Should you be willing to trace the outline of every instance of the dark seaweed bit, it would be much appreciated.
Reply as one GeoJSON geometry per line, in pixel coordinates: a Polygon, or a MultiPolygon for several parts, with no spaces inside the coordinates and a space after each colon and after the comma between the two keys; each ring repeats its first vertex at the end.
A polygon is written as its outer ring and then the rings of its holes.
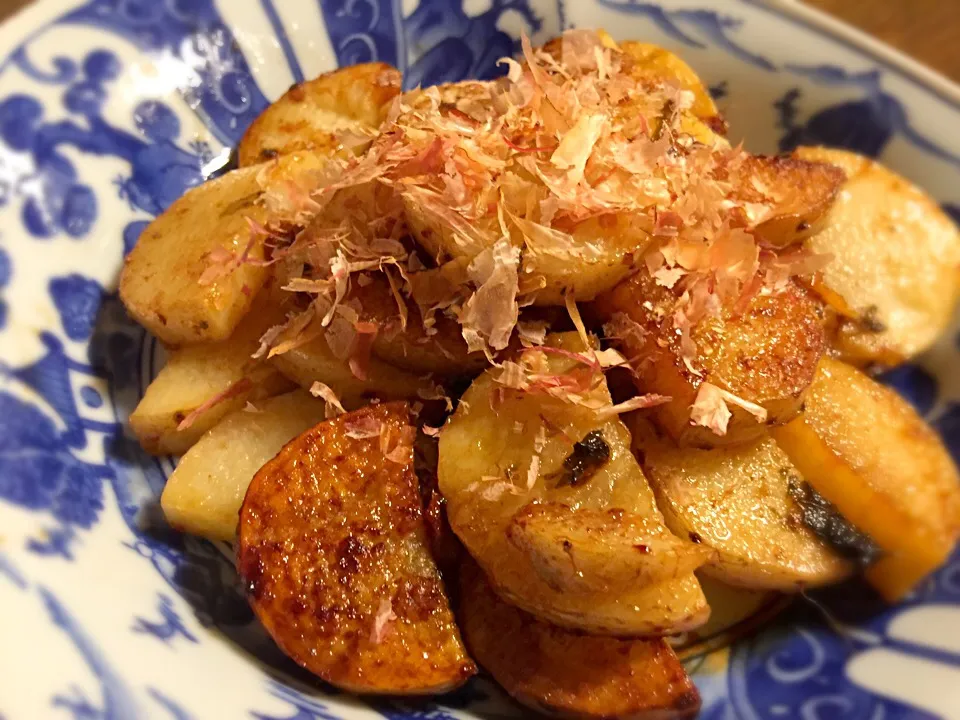
{"type": "Polygon", "coordinates": [[[557,486],[568,485],[577,486],[587,481],[609,460],[611,451],[600,430],[590,431],[582,440],[574,444],[573,451],[563,462],[563,474],[557,486]]]}
{"type": "Polygon", "coordinates": [[[880,318],[879,313],[879,309],[876,305],[872,305],[864,309],[859,320],[860,324],[866,331],[874,333],[881,333],[887,330],[886,324],[880,318]]]}
{"type": "Polygon", "coordinates": [[[792,476],[788,483],[788,492],[800,508],[800,521],[816,535],[830,545],[840,556],[852,561],[864,569],[881,557],[882,551],[871,538],[858,530],[840,514],[837,508],[807,483],[792,476]]]}

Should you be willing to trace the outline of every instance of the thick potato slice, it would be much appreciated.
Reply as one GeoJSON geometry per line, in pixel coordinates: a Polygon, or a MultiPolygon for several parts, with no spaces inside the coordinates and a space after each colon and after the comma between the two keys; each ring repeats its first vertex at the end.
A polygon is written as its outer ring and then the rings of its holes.
{"type": "Polygon", "coordinates": [[[527,505],[517,512],[507,530],[509,541],[522,552],[555,589],[575,592],[618,591],[669,580],[692,572],[714,558],[715,553],[707,547],[692,545],[672,535],[650,531],[648,520],[618,510],[573,509],[567,505],[547,502],[527,505]]]}
{"type": "Polygon", "coordinates": [[[464,637],[475,658],[512,697],[533,710],[563,717],[588,718],[631,718],[637,720],[663,720],[694,717],[700,706],[699,693],[671,648],[663,639],[634,640],[586,635],[550,625],[506,603],[498,597],[478,567],[471,562],[461,570],[461,621],[464,637]]]}
{"type": "Polygon", "coordinates": [[[246,491],[256,472],[279,452],[287,442],[325,418],[325,402],[299,390],[257,403],[254,408],[235,411],[207,432],[180,460],[165,486],[160,505],[169,524],[178,530],[216,540],[231,541],[235,539],[240,509],[246,491]]]}
{"type": "Polygon", "coordinates": [[[185,347],[170,351],[165,365],[147,388],[145,393],[128,420],[141,445],[147,452],[157,455],[178,455],[184,453],[206,432],[228,414],[244,406],[248,401],[268,397],[291,388],[291,384],[273,367],[250,359],[258,348],[261,335],[279,319],[277,309],[258,299],[254,307],[228,339],[219,342],[185,347]],[[188,428],[178,429],[182,422],[195,413],[188,428]]]}
{"type": "Polygon", "coordinates": [[[895,601],[946,560],[960,535],[960,478],[951,458],[933,430],[927,426],[906,401],[859,370],[831,358],[824,358],[807,398],[805,415],[789,424],[772,430],[775,439],[809,484],[834,505],[845,518],[879,545],[886,555],[867,570],[867,577],[885,597],[895,601]]]}
{"type": "Polygon", "coordinates": [[[257,263],[233,262],[216,256],[220,254],[235,258],[245,256],[254,261],[263,260],[264,238],[254,233],[247,219],[263,224],[267,212],[258,203],[260,188],[257,179],[260,168],[252,167],[233,171],[188,191],[145,229],[126,260],[120,277],[119,294],[128,312],[141,324],[168,345],[182,345],[225,340],[249,309],[252,301],[266,278],[266,269],[257,263]]]}
{"type": "MultiPolygon", "coordinates": [[[[435,384],[428,379],[393,366],[375,357],[371,357],[365,370],[366,378],[360,378],[352,371],[347,362],[333,354],[323,334],[306,343],[270,358],[271,364],[286,377],[309,391],[316,381],[327,385],[334,391],[347,409],[356,409],[372,398],[399,399],[414,399],[420,396],[430,396],[435,390],[435,384]]],[[[312,332],[308,326],[307,333],[312,332]]]]}
{"type": "Polygon", "coordinates": [[[949,218],[926,193],[876,162],[848,151],[812,147],[797,149],[799,158],[833,163],[846,173],[847,179],[822,231],[807,240],[807,247],[815,252],[832,254],[834,259],[822,272],[822,282],[860,316],[857,320],[838,317],[832,343],[840,358],[855,365],[893,366],[925,350],[946,329],[960,292],[960,234],[949,218]]]}
{"type": "Polygon", "coordinates": [[[405,328],[401,322],[398,303],[385,277],[376,273],[366,285],[355,284],[348,296],[347,302],[358,309],[361,321],[376,323],[380,329],[373,341],[372,350],[380,359],[396,367],[419,374],[457,375],[476,373],[488,364],[483,352],[469,352],[458,321],[441,314],[436,314],[433,334],[428,334],[424,327],[422,317],[416,305],[401,298],[407,315],[405,328]]]}
{"type": "MultiPolygon", "coordinates": [[[[645,477],[630,452],[630,435],[620,421],[599,419],[594,411],[547,395],[507,389],[494,379],[501,370],[493,369],[478,377],[463,396],[456,412],[441,432],[438,469],[439,487],[446,500],[451,527],[489,576],[501,596],[535,615],[556,624],[604,634],[655,635],[696,627],[710,614],[688,563],[680,563],[662,548],[680,546],[666,529],[645,477]],[[597,433],[606,447],[605,462],[593,466],[593,475],[571,476],[576,446],[591,433],[597,433]],[[610,572],[600,561],[580,566],[582,577],[565,571],[557,547],[571,558],[596,558],[610,550],[621,555],[608,557],[608,564],[620,566],[618,582],[630,574],[651,581],[612,588],[610,572]],[[563,518],[552,528],[530,503],[549,503],[563,518]],[[651,557],[634,557],[647,554],[623,539],[639,537],[651,557]]],[[[547,354],[548,372],[562,378],[576,362],[560,354],[547,354]]],[[[583,350],[583,345],[575,333],[549,339],[562,350],[583,350]]],[[[597,401],[610,398],[600,377],[589,397],[597,401]]]]}
{"type": "Polygon", "coordinates": [[[652,238],[649,219],[640,213],[612,213],[607,215],[582,221],[569,229],[569,242],[564,242],[542,236],[544,232],[532,230],[533,224],[516,221],[515,241],[523,246],[521,261],[521,279],[525,287],[538,288],[531,293],[534,304],[543,306],[563,305],[568,295],[579,301],[591,301],[599,294],[609,290],[633,272],[635,264],[649,246],[652,238]]]}
{"type": "Polygon", "coordinates": [[[756,222],[755,233],[768,244],[778,248],[783,248],[812,236],[825,226],[831,209],[845,178],[843,171],[829,163],[792,156],[756,156],[746,155],[729,181],[733,183],[732,199],[741,203],[760,203],[767,206],[767,212],[756,222]]]}
{"type": "Polygon", "coordinates": [[[324,422],[296,438],[258,472],[248,490],[241,509],[237,567],[249,590],[252,608],[275,641],[294,660],[327,682],[354,692],[402,694],[437,693],[458,686],[476,671],[465,652],[436,567],[430,556],[413,462],[413,428],[409,426],[406,404],[380,404],[324,422]]]}
{"type": "Polygon", "coordinates": [[[369,143],[359,142],[362,137],[372,137],[383,120],[390,105],[400,92],[401,76],[398,70],[384,63],[374,62],[345,67],[295,85],[261,113],[245,132],[238,146],[238,160],[241,167],[262,162],[282,154],[304,150],[330,156],[363,150],[369,143]],[[341,141],[342,134],[349,131],[358,136],[356,145],[345,149],[341,141]]]}
{"type": "Polygon", "coordinates": [[[673,291],[658,285],[650,275],[641,271],[596,301],[591,312],[603,322],[620,312],[647,331],[642,340],[633,335],[619,339],[627,356],[638,359],[637,383],[641,390],[671,397],[671,401],[655,409],[656,420],[683,446],[711,447],[752,442],[764,436],[766,426],[741,406],[728,404],[731,415],[726,434],[721,437],[708,428],[691,424],[691,410],[702,382],[708,382],[766,410],[768,426],[789,422],[801,409],[802,403],[826,344],[820,303],[792,283],[779,293],[757,295],[739,316],[726,308],[720,317],[703,319],[691,333],[698,350],[696,362],[702,374],[697,376],[684,362],[679,336],[670,320],[677,298],[673,291]]]}
{"type": "Polygon", "coordinates": [[[676,535],[689,538],[716,551],[715,557],[702,571],[732,585],[750,588],[791,591],[840,581],[852,571],[852,567],[800,521],[800,509],[790,493],[790,481],[801,482],[798,471],[770,437],[739,447],[704,450],[679,447],[668,438],[661,436],[649,421],[639,415],[629,420],[636,453],[649,479],[668,527],[676,535]]]}

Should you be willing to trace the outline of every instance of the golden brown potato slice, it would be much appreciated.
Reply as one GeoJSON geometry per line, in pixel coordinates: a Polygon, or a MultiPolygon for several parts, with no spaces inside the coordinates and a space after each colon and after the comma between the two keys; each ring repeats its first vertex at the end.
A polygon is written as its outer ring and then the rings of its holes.
{"type": "Polygon", "coordinates": [[[240,509],[246,491],[256,472],[282,449],[284,445],[300,433],[323,420],[325,416],[325,403],[300,389],[231,413],[205,434],[180,460],[165,486],[161,498],[161,506],[168,523],[178,530],[216,540],[231,541],[235,539],[240,509]]]}
{"type": "MultiPolygon", "coordinates": [[[[324,335],[320,335],[304,344],[270,358],[270,363],[285,376],[309,391],[315,382],[320,382],[330,387],[347,409],[357,409],[371,398],[398,399],[415,399],[419,396],[432,394],[436,386],[428,379],[393,366],[375,357],[371,357],[365,369],[365,378],[358,377],[351,369],[348,362],[337,357],[331,350],[324,335]]],[[[308,326],[307,333],[313,332],[308,326]]]]}
{"type": "Polygon", "coordinates": [[[380,329],[373,341],[372,349],[374,354],[391,365],[418,374],[433,373],[441,375],[455,375],[476,373],[487,365],[486,357],[480,352],[469,353],[458,322],[439,313],[435,316],[434,333],[428,334],[423,325],[422,316],[414,303],[403,300],[407,315],[405,328],[401,322],[398,303],[385,277],[375,273],[370,283],[362,286],[355,282],[348,297],[347,303],[358,309],[361,321],[376,323],[380,329]]]}
{"type": "MultiPolygon", "coordinates": [[[[651,552],[649,558],[635,558],[643,552],[623,541],[630,532],[642,538],[649,549],[667,547],[674,539],[666,529],[647,481],[631,453],[629,433],[619,420],[599,418],[593,410],[544,394],[507,389],[495,379],[502,371],[494,367],[474,381],[440,435],[438,473],[440,490],[446,500],[451,527],[489,576],[501,596],[537,616],[560,625],[604,634],[655,635],[691,628],[704,622],[709,612],[693,574],[668,553],[651,552]],[[608,556],[607,561],[652,580],[611,590],[609,572],[600,561],[574,583],[573,573],[565,572],[554,542],[567,540],[570,558],[595,558],[614,549],[621,557],[608,556]],[[533,510],[517,513],[534,502],[564,505],[565,524],[548,533],[526,531],[533,510]],[[604,539],[621,533],[619,545],[604,539]],[[554,584],[565,576],[569,581],[564,588],[554,584]]],[[[545,376],[558,382],[575,377],[576,360],[550,352],[543,357],[545,376]]],[[[574,332],[548,339],[562,351],[583,351],[583,344],[574,332]]],[[[586,399],[610,402],[605,383],[599,376],[586,399]]]]}
{"type": "Polygon", "coordinates": [[[803,481],[798,471],[770,437],[738,447],[704,450],[678,447],[672,440],[660,435],[647,419],[638,415],[629,421],[636,453],[648,477],[667,525],[675,535],[689,538],[716,551],[716,556],[702,571],[730,584],[749,588],[791,591],[839,581],[852,572],[852,566],[802,523],[801,510],[791,495],[789,484],[803,481]]]}
{"type": "Polygon", "coordinates": [[[384,63],[374,62],[345,67],[295,85],[261,113],[245,132],[238,146],[238,160],[241,167],[266,161],[282,154],[306,150],[329,156],[361,151],[370,144],[362,142],[363,137],[372,138],[384,118],[391,103],[400,93],[401,76],[398,70],[384,63]],[[358,136],[350,147],[343,147],[342,136],[346,131],[358,136]]]}
{"type": "Polygon", "coordinates": [[[694,717],[700,706],[700,695],[669,645],[662,639],[634,640],[586,635],[550,625],[506,603],[497,596],[479,568],[471,562],[461,572],[461,620],[464,637],[475,658],[512,697],[533,710],[563,717],[588,718],[631,718],[637,720],[663,720],[694,717]]]}
{"type": "Polygon", "coordinates": [[[260,336],[283,317],[278,308],[270,306],[269,298],[259,297],[252,309],[229,338],[220,342],[184,347],[169,352],[165,365],[147,388],[145,394],[129,418],[130,425],[144,450],[155,455],[178,455],[184,453],[206,432],[228,414],[244,406],[248,401],[268,397],[291,388],[292,384],[273,368],[250,358],[258,349],[260,336]],[[189,427],[180,427],[185,420],[189,420],[189,427]]]}
{"type": "Polygon", "coordinates": [[[768,244],[782,248],[809,238],[826,225],[829,212],[844,181],[844,171],[828,162],[818,162],[816,158],[805,158],[794,156],[746,156],[730,179],[734,187],[731,199],[741,203],[760,203],[767,206],[766,213],[757,221],[755,233],[768,244]]]}
{"type": "Polygon", "coordinates": [[[697,347],[696,362],[703,375],[697,376],[684,362],[679,335],[670,319],[677,299],[673,291],[658,285],[649,274],[642,271],[597,300],[591,312],[604,321],[621,312],[647,332],[642,339],[632,335],[617,340],[628,357],[637,358],[637,383],[641,390],[671,397],[672,401],[655,409],[656,420],[683,446],[710,447],[751,442],[765,435],[765,424],[743,408],[729,402],[730,419],[725,436],[720,436],[709,428],[691,424],[691,410],[702,382],[710,383],[766,410],[766,425],[781,425],[797,415],[826,344],[820,303],[792,283],[777,294],[762,294],[753,298],[740,316],[727,309],[720,317],[703,319],[691,333],[697,347]]]}
{"type": "Polygon", "coordinates": [[[824,357],[807,398],[805,415],[788,425],[772,430],[775,439],[809,484],[834,505],[845,518],[879,545],[887,554],[867,571],[868,578],[889,600],[896,600],[946,560],[960,535],[960,479],[951,458],[936,435],[905,400],[856,369],[836,360],[824,357]]]}
{"type": "Polygon", "coordinates": [[[656,45],[634,41],[626,41],[619,44],[619,48],[633,64],[626,70],[633,76],[641,76],[647,74],[654,79],[678,82],[680,87],[693,93],[695,99],[690,111],[708,125],[711,129],[720,134],[725,134],[725,123],[709,91],[694,70],[677,55],[656,45]]]}
{"type": "Polygon", "coordinates": [[[237,567],[248,588],[253,609],[274,640],[294,660],[327,682],[354,692],[402,694],[437,693],[458,686],[476,671],[465,652],[438,572],[429,552],[412,455],[413,428],[409,426],[406,404],[380,404],[324,422],[296,438],[258,472],[248,490],[241,509],[237,567]]]}
{"type": "Polygon", "coordinates": [[[514,515],[506,531],[509,541],[521,551],[541,575],[556,589],[575,592],[618,591],[669,580],[690,573],[714,558],[715,553],[706,546],[696,545],[669,534],[650,530],[649,519],[629,514],[621,510],[574,509],[567,505],[547,502],[527,505],[514,515]]]}
{"type": "Polygon", "coordinates": [[[145,229],[125,262],[120,279],[119,294],[128,312],[141,324],[167,344],[180,345],[226,340],[246,313],[266,277],[266,268],[255,262],[240,262],[241,257],[259,262],[264,256],[264,238],[251,229],[248,219],[263,224],[267,212],[257,203],[261,192],[256,178],[261,169],[252,167],[233,171],[188,191],[145,229]]]}
{"type": "Polygon", "coordinates": [[[835,258],[822,272],[822,283],[835,292],[860,316],[857,320],[839,317],[832,344],[842,359],[856,365],[893,366],[929,347],[943,331],[951,318],[960,290],[960,234],[950,219],[927,194],[903,178],[870,159],[842,150],[813,147],[797,149],[799,158],[834,163],[846,173],[847,179],[822,231],[809,239],[806,246],[817,253],[830,253],[835,258]]]}

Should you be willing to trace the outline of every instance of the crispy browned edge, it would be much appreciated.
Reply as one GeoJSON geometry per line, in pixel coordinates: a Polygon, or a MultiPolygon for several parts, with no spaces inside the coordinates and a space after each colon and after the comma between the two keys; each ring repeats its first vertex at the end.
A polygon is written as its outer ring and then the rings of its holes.
{"type": "Polygon", "coordinates": [[[572,718],[631,718],[641,720],[693,718],[701,707],[699,693],[673,651],[664,639],[634,640],[588,635],[550,625],[506,603],[497,596],[477,565],[469,560],[461,568],[461,627],[466,641],[475,658],[511,696],[528,707],[557,716],[572,718]]]}
{"type": "Polygon", "coordinates": [[[301,150],[314,150],[334,155],[338,148],[334,134],[312,126],[306,122],[294,126],[283,121],[283,109],[291,105],[310,101],[316,93],[330,88],[337,96],[342,95],[342,89],[330,81],[348,72],[356,76],[343,86],[367,85],[373,93],[379,93],[376,98],[383,108],[400,92],[401,76],[397,69],[388,64],[380,62],[370,62],[337,69],[292,86],[278,99],[261,112],[246,130],[237,146],[237,161],[240,168],[269,160],[278,155],[301,150]],[[297,133],[302,137],[295,144],[277,148],[262,148],[262,136],[273,124],[284,125],[283,131],[290,134],[297,133]],[[388,77],[390,82],[374,82],[378,76],[388,77]]]}
{"type": "Polygon", "coordinates": [[[466,654],[438,572],[426,549],[427,540],[411,452],[404,462],[389,461],[380,449],[379,438],[349,438],[345,425],[365,416],[385,424],[396,434],[408,426],[408,408],[404,402],[370,406],[319,424],[292,441],[258,472],[247,491],[240,514],[237,566],[249,594],[251,606],[266,629],[288,656],[327,682],[355,692],[413,694],[442,692],[460,685],[475,673],[475,666],[466,654]],[[397,617],[378,643],[371,635],[381,603],[387,597],[397,617]],[[418,544],[417,574],[412,574],[399,539],[418,544]],[[425,564],[433,570],[424,575],[425,564]]]}

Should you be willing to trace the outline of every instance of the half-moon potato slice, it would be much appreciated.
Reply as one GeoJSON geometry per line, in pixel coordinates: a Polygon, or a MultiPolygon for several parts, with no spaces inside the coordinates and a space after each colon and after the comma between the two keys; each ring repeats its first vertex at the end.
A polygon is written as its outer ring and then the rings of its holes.
{"type": "Polygon", "coordinates": [[[279,155],[305,150],[328,156],[361,151],[369,145],[363,138],[372,138],[383,120],[392,101],[400,92],[401,76],[398,70],[384,63],[374,62],[345,67],[295,85],[262,112],[247,129],[238,146],[238,162],[241,167],[267,161],[279,155]],[[355,144],[346,148],[340,137],[350,130],[355,136],[355,144]]]}
{"type": "Polygon", "coordinates": [[[354,692],[402,694],[438,693],[459,686],[476,671],[465,652],[437,569],[429,552],[417,480],[413,467],[413,433],[405,403],[374,405],[320,424],[296,438],[258,472],[248,490],[240,514],[237,568],[247,587],[254,612],[277,643],[294,660],[329,683],[354,692]]]}
{"type": "Polygon", "coordinates": [[[260,224],[266,222],[266,210],[258,201],[262,192],[258,182],[259,166],[234,171],[189,190],[146,228],[127,257],[120,277],[119,290],[120,297],[131,316],[169,346],[225,340],[249,309],[268,272],[259,261],[264,259],[264,238],[253,231],[250,221],[260,224]]]}
{"type": "MultiPolygon", "coordinates": [[[[462,397],[456,412],[440,433],[438,476],[451,527],[482,567],[501,596],[538,617],[558,625],[603,634],[646,636],[682,631],[703,623],[710,613],[691,569],[708,560],[700,548],[673,537],[664,525],[648,483],[631,452],[629,432],[619,420],[547,393],[509,388],[501,382],[503,369],[490,369],[478,378],[462,397]],[[596,560],[606,553],[613,553],[606,564],[596,560]]],[[[585,402],[611,405],[602,373],[584,378],[589,369],[570,357],[587,350],[575,332],[548,337],[548,349],[527,351],[531,362],[542,364],[537,375],[545,386],[576,382],[591,383],[590,389],[579,388],[585,402]]]]}
{"type": "Polygon", "coordinates": [[[770,437],[737,447],[708,449],[680,448],[669,438],[661,435],[647,419],[637,416],[629,419],[635,451],[649,479],[668,527],[678,536],[690,539],[716,551],[714,558],[702,570],[728,584],[750,588],[790,591],[837,582],[852,572],[852,567],[802,522],[802,512],[791,493],[791,486],[803,481],[798,471],[770,437]]]}
{"type": "Polygon", "coordinates": [[[636,358],[637,383],[639,390],[671,397],[671,401],[654,409],[656,420],[681,446],[711,447],[752,442],[763,436],[767,426],[784,424],[800,413],[804,397],[826,345],[821,302],[791,282],[780,292],[756,295],[740,313],[725,307],[720,316],[704,318],[691,330],[697,356],[686,358],[678,330],[671,319],[679,296],[672,290],[659,285],[648,272],[640,272],[599,298],[590,311],[602,322],[613,321],[618,313],[640,326],[643,332],[616,339],[627,358],[636,358]],[[692,410],[702,384],[709,383],[765,410],[765,423],[742,406],[728,403],[731,416],[724,435],[692,422],[692,410]]]}
{"type": "Polygon", "coordinates": [[[869,581],[889,600],[897,600],[947,560],[960,537],[960,474],[935,431],[927,425],[908,402],[858,369],[826,356],[822,361],[809,394],[804,415],[785,426],[771,430],[775,439],[808,483],[860,531],[872,538],[885,554],[865,572],[869,581]]]}
{"type": "Polygon", "coordinates": [[[852,318],[837,317],[837,325],[832,342],[841,359],[855,365],[893,366],[925,350],[945,330],[960,295],[960,232],[934,200],[916,186],[872,160],[847,151],[817,147],[798,148],[799,158],[833,163],[845,171],[847,178],[822,230],[807,241],[806,247],[815,252],[832,254],[834,260],[822,270],[822,283],[830,290],[839,294],[856,315],[852,318]]]}
{"type": "Polygon", "coordinates": [[[700,705],[700,696],[671,647],[663,639],[635,640],[586,635],[548,624],[506,603],[497,596],[479,568],[472,562],[461,569],[461,623],[466,642],[477,660],[511,696],[529,708],[555,716],[587,719],[622,718],[637,720],[670,720],[695,717],[700,705]]]}

